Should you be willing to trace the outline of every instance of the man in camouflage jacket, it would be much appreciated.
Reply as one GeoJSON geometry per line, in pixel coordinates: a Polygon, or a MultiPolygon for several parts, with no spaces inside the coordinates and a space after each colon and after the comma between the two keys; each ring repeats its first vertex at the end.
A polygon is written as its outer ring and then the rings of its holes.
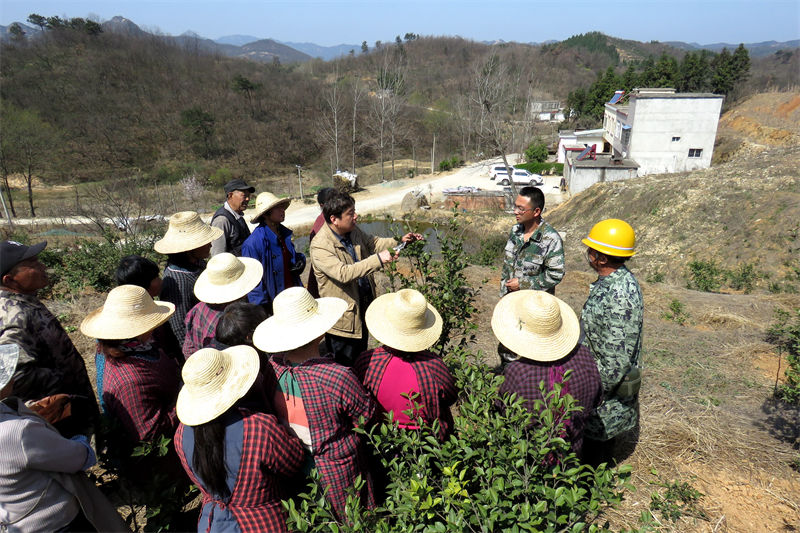
{"type": "Polygon", "coordinates": [[[544,195],[540,189],[528,186],[521,189],[515,201],[514,212],[517,223],[512,228],[504,252],[504,261],[500,291],[501,296],[513,291],[530,289],[546,291],[555,295],[555,287],[563,278],[565,271],[563,243],[561,237],[555,229],[542,219],[542,212],[544,208],[544,195]]]}
{"type": "Polygon", "coordinates": [[[598,279],[590,285],[590,293],[581,313],[581,323],[585,344],[594,355],[602,382],[603,398],[594,415],[587,420],[585,434],[587,438],[597,441],[608,441],[636,426],[639,414],[638,385],[630,391],[625,388],[625,380],[631,371],[641,367],[641,357],[643,314],[643,300],[638,282],[624,264],[624,260],[590,249],[587,253],[590,264],[599,274],[598,279]]]}
{"type": "Polygon", "coordinates": [[[92,418],[97,414],[96,400],[84,361],[58,320],[41,302],[36,295],[39,290],[47,286],[48,280],[45,268],[37,256],[47,243],[27,246],[11,241],[3,241],[0,245],[0,344],[17,344],[19,348],[19,358],[15,375],[14,395],[23,400],[39,400],[46,397],[62,394],[77,396],[89,412],[77,414],[73,406],[73,414],[77,417],[69,425],[68,432],[81,432],[92,424],[93,420],[76,420],[85,414],[92,418]]]}

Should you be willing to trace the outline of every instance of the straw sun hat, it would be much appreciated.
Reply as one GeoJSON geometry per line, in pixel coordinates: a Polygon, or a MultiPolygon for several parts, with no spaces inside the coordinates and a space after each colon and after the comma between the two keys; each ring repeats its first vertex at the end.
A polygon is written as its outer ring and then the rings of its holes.
{"type": "Polygon", "coordinates": [[[268,353],[277,353],[291,350],[303,346],[324,334],[334,325],[344,313],[348,305],[343,299],[332,297],[323,297],[316,300],[304,287],[291,287],[279,293],[273,301],[274,315],[263,322],[257,327],[253,335],[253,342],[256,347],[268,353]]]}
{"type": "Polygon", "coordinates": [[[257,223],[259,218],[270,210],[270,209],[284,203],[286,208],[291,202],[291,198],[280,198],[269,192],[262,192],[257,196],[256,205],[250,220],[251,223],[257,223]]]}
{"type": "Polygon", "coordinates": [[[216,304],[232,302],[246,295],[259,284],[263,275],[263,266],[258,260],[246,257],[238,258],[230,253],[221,253],[214,256],[208,261],[206,269],[200,274],[194,286],[194,293],[200,301],[211,304],[216,304]]]}
{"type": "Polygon", "coordinates": [[[211,348],[204,348],[191,355],[186,361],[182,370],[183,386],[178,395],[176,406],[177,418],[186,425],[195,426],[211,421],[227,411],[237,400],[245,395],[254,383],[259,371],[259,358],[256,350],[249,346],[242,345],[230,347],[222,351],[211,348]]]}
{"type": "Polygon", "coordinates": [[[190,251],[201,247],[219,238],[223,233],[222,229],[205,224],[197,213],[192,211],[177,212],[170,218],[168,230],[162,238],[154,243],[154,249],[161,254],[175,254],[190,251]]]}
{"type": "Polygon", "coordinates": [[[379,342],[392,348],[408,352],[415,352],[425,350],[437,342],[441,334],[443,322],[441,317],[437,310],[427,302],[424,296],[418,291],[411,289],[403,289],[397,292],[385,294],[375,299],[366,311],[365,319],[368,330],[379,342]]]}
{"type": "Polygon", "coordinates": [[[531,290],[522,290],[507,294],[496,304],[491,321],[491,327],[497,339],[507,348],[519,356],[541,362],[549,362],[558,360],[566,356],[576,347],[580,334],[580,328],[578,318],[570,306],[558,298],[543,291],[531,290]]]}
{"type": "Polygon", "coordinates": [[[136,337],[154,329],[168,320],[175,310],[174,304],[167,302],[154,302],[152,298],[143,287],[131,285],[123,285],[115,288],[110,291],[103,306],[90,313],[81,323],[80,330],[86,336],[99,339],[112,340],[122,340],[136,337]]]}

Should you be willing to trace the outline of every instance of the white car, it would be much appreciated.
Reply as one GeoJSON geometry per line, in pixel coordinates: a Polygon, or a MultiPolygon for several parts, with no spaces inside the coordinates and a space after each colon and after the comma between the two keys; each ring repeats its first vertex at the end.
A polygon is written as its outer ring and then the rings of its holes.
{"type": "MultiPolygon", "coordinates": [[[[504,165],[500,164],[501,165],[492,165],[489,170],[489,177],[492,181],[495,179],[497,174],[500,173],[506,174],[507,170],[504,165]]],[[[513,171],[515,167],[510,165],[510,169],[513,171]]]]}
{"type": "MultiPolygon", "coordinates": [[[[524,185],[537,186],[543,184],[543,179],[541,175],[532,173],[524,169],[513,169],[512,178],[515,185],[524,185]]],[[[498,185],[505,186],[509,185],[510,183],[509,177],[507,173],[503,172],[504,173],[497,173],[496,178],[498,185]]]]}

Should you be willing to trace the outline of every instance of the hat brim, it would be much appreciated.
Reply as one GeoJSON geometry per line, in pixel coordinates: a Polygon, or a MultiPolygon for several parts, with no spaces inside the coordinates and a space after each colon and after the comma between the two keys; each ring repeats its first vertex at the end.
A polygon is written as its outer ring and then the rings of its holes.
{"type": "Polygon", "coordinates": [[[537,334],[524,328],[523,324],[515,311],[519,301],[525,297],[527,291],[517,291],[508,294],[499,301],[494,310],[491,321],[491,327],[497,339],[507,348],[521,357],[540,362],[549,362],[556,361],[570,354],[577,344],[580,337],[580,325],[577,316],[570,306],[561,300],[556,298],[559,306],[562,323],[561,328],[551,335],[547,336],[537,334]]]}
{"type": "Polygon", "coordinates": [[[268,353],[278,353],[288,351],[303,346],[326,333],[337,323],[348,307],[348,303],[339,298],[329,297],[324,297],[316,300],[318,305],[317,313],[303,321],[292,324],[281,323],[278,316],[272,316],[260,324],[255,330],[253,337],[253,342],[256,347],[268,353]]]}
{"type": "Polygon", "coordinates": [[[184,424],[190,426],[196,426],[213,420],[225,412],[249,391],[255,381],[260,369],[260,362],[257,351],[249,346],[241,345],[227,348],[221,351],[234,360],[229,364],[230,371],[221,388],[210,395],[208,390],[191,388],[184,385],[177,396],[176,411],[179,420],[184,424]]]}
{"type": "Polygon", "coordinates": [[[159,253],[166,255],[187,252],[201,247],[212,242],[223,235],[223,229],[204,224],[203,226],[199,226],[198,230],[190,233],[182,232],[171,232],[169,228],[163,238],[154,243],[154,249],[159,253]]]}
{"type": "Polygon", "coordinates": [[[208,268],[199,275],[194,287],[194,294],[200,301],[211,304],[218,304],[232,302],[245,296],[259,284],[263,276],[263,266],[257,259],[246,257],[237,258],[244,264],[244,271],[239,278],[224,285],[216,285],[210,282],[208,268]]]}
{"type": "Polygon", "coordinates": [[[635,251],[633,250],[614,249],[606,245],[591,241],[585,237],[581,242],[588,247],[607,255],[615,257],[631,257],[635,255],[635,251]]]}
{"type": "Polygon", "coordinates": [[[443,324],[442,318],[438,312],[431,304],[426,302],[425,324],[421,327],[404,329],[391,321],[387,318],[392,315],[392,309],[397,293],[389,293],[376,298],[367,309],[365,316],[366,325],[371,335],[381,343],[395,349],[407,352],[416,352],[428,349],[437,342],[441,335],[443,324]]]}
{"type": "Polygon", "coordinates": [[[154,329],[167,321],[175,311],[175,306],[172,302],[159,301],[154,303],[155,307],[153,312],[134,317],[111,314],[103,315],[104,306],[100,307],[85,317],[80,326],[80,330],[85,336],[103,340],[122,340],[136,337],[154,329]]]}
{"type": "Polygon", "coordinates": [[[284,203],[287,208],[291,203],[291,198],[281,198],[262,208],[257,210],[250,218],[250,223],[257,223],[259,218],[269,211],[271,209],[284,203]]]}
{"type": "Polygon", "coordinates": [[[7,267],[4,272],[0,272],[0,276],[3,276],[12,270],[15,266],[21,262],[36,256],[46,247],[48,241],[44,241],[33,245],[29,246],[25,252],[14,264],[7,267]]]}

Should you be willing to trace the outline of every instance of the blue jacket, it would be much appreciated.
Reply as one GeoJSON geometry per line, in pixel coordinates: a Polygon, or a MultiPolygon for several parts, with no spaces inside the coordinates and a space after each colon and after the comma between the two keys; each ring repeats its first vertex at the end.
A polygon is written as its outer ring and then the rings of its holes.
{"type": "MultiPolygon", "coordinates": [[[[267,304],[271,306],[274,297],[284,289],[284,269],[281,248],[279,244],[278,237],[266,224],[260,224],[245,241],[242,246],[241,256],[257,259],[263,266],[264,271],[262,280],[248,295],[249,302],[261,305],[267,304]]],[[[300,263],[305,264],[305,256],[295,250],[292,240],[293,232],[284,226],[279,224],[279,231],[291,255],[290,263],[294,265],[300,263]]],[[[295,286],[303,286],[299,273],[293,275],[295,286]]]]}

